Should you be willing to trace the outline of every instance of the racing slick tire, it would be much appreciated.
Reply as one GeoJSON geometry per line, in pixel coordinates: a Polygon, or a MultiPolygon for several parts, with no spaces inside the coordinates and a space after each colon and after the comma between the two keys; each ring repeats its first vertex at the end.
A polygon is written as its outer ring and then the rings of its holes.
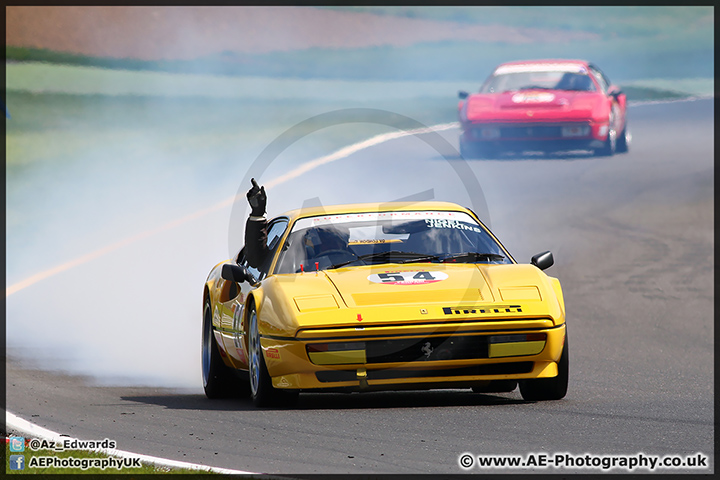
{"type": "MultiPolygon", "coordinates": [[[[594,156],[604,157],[608,157],[612,156],[616,153],[618,140],[617,137],[617,133],[615,129],[609,127],[608,131],[607,138],[602,147],[594,150],[594,156]]],[[[609,126],[614,124],[612,116],[609,120],[609,126]]]]}
{"type": "Polygon", "coordinates": [[[202,365],[203,385],[206,396],[211,399],[232,397],[239,395],[242,391],[239,379],[229,367],[225,365],[222,359],[213,333],[212,318],[212,308],[209,299],[206,299],[203,311],[202,344],[202,365]]]}
{"type": "Polygon", "coordinates": [[[299,394],[298,390],[291,390],[287,391],[274,388],[265,363],[260,342],[260,338],[257,315],[255,306],[251,304],[249,309],[248,316],[249,333],[248,344],[248,362],[250,381],[250,391],[253,402],[256,407],[290,406],[297,402],[299,394]]]}
{"type": "Polygon", "coordinates": [[[472,387],[472,391],[475,393],[506,393],[511,392],[515,390],[518,384],[517,380],[492,380],[488,385],[481,387],[472,387]]]}
{"type": "Polygon", "coordinates": [[[569,373],[569,361],[568,338],[566,331],[562,354],[558,364],[558,376],[551,378],[546,378],[522,380],[519,381],[520,392],[524,400],[529,401],[556,400],[564,398],[567,392],[569,373]]]}
{"type": "Polygon", "coordinates": [[[623,129],[622,133],[618,136],[616,146],[616,153],[627,153],[629,149],[630,141],[631,143],[632,136],[626,124],[623,129]]]}

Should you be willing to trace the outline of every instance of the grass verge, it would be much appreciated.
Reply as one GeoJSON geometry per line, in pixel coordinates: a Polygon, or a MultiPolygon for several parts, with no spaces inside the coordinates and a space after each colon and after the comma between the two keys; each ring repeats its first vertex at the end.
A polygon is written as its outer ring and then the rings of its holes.
{"type": "Polygon", "coordinates": [[[554,29],[591,32],[606,36],[631,37],[641,35],[654,35],[659,32],[688,29],[689,26],[701,28],[712,22],[713,8],[709,6],[696,7],[678,6],[595,6],[580,7],[524,5],[514,7],[492,6],[445,6],[441,8],[435,7],[412,6],[320,7],[329,9],[441,21],[489,25],[497,24],[523,28],[554,29]]]}
{"type": "MultiPolygon", "coordinates": [[[[240,99],[167,98],[159,97],[47,94],[8,91],[7,106],[12,116],[6,123],[6,164],[9,174],[14,168],[42,162],[66,163],[74,158],[95,155],[99,164],[109,157],[121,158],[118,152],[126,152],[132,147],[151,146],[157,166],[173,167],[172,158],[188,158],[187,152],[198,152],[191,160],[214,169],[213,161],[232,163],[249,152],[258,152],[285,130],[318,114],[346,108],[376,108],[407,116],[426,125],[454,121],[456,117],[456,104],[450,93],[448,98],[429,98],[390,102],[365,101],[351,102],[283,101],[240,99]]],[[[349,128],[336,128],[328,135],[321,132],[312,137],[314,149],[325,151],[361,140],[391,128],[368,124],[356,124],[349,128]]]]}
{"type": "Polygon", "coordinates": [[[363,48],[332,49],[314,48],[286,52],[282,51],[259,54],[223,52],[191,60],[151,61],[89,57],[48,50],[13,47],[6,47],[6,58],[11,61],[30,61],[131,70],[145,70],[181,73],[200,73],[230,76],[261,76],[278,78],[374,80],[379,81],[448,81],[467,80],[482,81],[496,65],[505,61],[544,58],[580,58],[592,61],[602,68],[612,79],[622,81],[644,78],[714,77],[714,28],[703,28],[694,29],[659,31],[654,35],[641,35],[629,37],[611,35],[596,41],[554,42],[536,42],[531,45],[504,42],[448,41],[421,43],[404,47],[378,46],[363,48]]]}

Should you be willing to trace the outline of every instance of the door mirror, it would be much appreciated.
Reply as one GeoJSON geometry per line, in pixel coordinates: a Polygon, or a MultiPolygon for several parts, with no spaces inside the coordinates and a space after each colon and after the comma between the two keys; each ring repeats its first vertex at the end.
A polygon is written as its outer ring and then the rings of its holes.
{"type": "Polygon", "coordinates": [[[241,265],[235,264],[224,264],[222,267],[221,276],[223,279],[231,281],[238,283],[242,283],[251,279],[245,267],[241,265]]]}
{"type": "Polygon", "coordinates": [[[548,268],[554,264],[554,259],[552,254],[549,250],[535,255],[531,259],[531,264],[537,267],[542,270],[544,270],[548,268]]]}
{"type": "Polygon", "coordinates": [[[461,99],[466,99],[469,95],[469,93],[465,91],[459,91],[458,93],[458,97],[461,99]]]}

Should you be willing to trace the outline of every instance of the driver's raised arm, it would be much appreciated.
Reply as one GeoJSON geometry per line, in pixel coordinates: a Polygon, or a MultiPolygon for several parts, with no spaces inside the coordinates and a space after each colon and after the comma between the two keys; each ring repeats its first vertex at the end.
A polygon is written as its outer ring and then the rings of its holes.
{"type": "Polygon", "coordinates": [[[248,263],[255,268],[260,268],[264,261],[268,253],[267,242],[267,220],[265,216],[267,197],[263,186],[259,186],[254,178],[251,178],[252,186],[246,195],[251,208],[250,216],[246,222],[245,237],[245,253],[248,263]]]}

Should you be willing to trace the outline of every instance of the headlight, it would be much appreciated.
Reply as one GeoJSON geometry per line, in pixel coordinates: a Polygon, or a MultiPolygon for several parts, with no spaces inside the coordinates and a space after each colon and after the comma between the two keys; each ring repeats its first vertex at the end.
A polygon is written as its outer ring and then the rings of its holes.
{"type": "Polygon", "coordinates": [[[313,363],[319,365],[358,364],[363,364],[367,363],[365,342],[347,342],[345,343],[322,343],[308,344],[306,347],[309,359],[313,363]]]}
{"type": "Polygon", "coordinates": [[[528,334],[494,335],[489,337],[488,341],[489,345],[488,354],[489,358],[530,355],[534,355],[539,353],[544,349],[547,337],[546,333],[530,333],[528,334]]]}

